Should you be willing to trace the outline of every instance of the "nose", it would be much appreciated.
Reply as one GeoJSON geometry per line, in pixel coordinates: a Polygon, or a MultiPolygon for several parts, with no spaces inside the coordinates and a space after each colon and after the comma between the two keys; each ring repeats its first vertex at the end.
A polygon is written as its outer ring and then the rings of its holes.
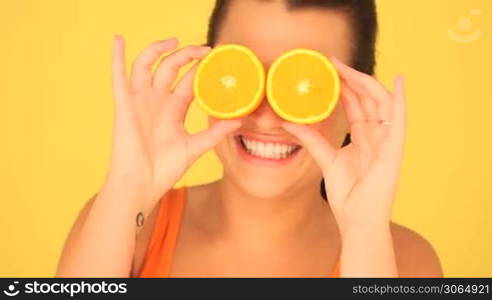
{"type": "Polygon", "coordinates": [[[270,105],[267,99],[265,98],[257,109],[251,113],[247,118],[253,121],[255,125],[258,129],[266,131],[280,128],[283,120],[276,114],[270,105]]]}

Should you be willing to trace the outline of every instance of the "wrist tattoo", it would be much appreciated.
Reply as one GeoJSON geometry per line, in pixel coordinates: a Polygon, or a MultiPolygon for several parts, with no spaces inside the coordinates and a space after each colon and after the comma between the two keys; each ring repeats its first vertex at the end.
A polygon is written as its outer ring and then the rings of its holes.
{"type": "Polygon", "coordinates": [[[144,216],[142,212],[139,212],[136,217],[136,221],[137,227],[142,227],[144,223],[144,216]]]}

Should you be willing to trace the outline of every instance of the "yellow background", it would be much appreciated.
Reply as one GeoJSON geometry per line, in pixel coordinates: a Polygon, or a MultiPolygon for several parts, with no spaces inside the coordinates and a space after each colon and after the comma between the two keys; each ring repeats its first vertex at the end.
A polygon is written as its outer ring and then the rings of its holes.
{"type": "MultiPolygon", "coordinates": [[[[113,34],[120,33],[126,38],[128,47],[128,63],[145,46],[155,40],[176,36],[185,44],[204,43],[207,22],[213,3],[208,0],[103,1],[97,0],[21,0],[0,2],[0,204],[0,276],[52,276],[66,234],[81,206],[100,186],[108,164],[112,117],[110,82],[110,59],[113,34]]],[[[492,144],[491,140],[492,76],[492,0],[417,0],[380,0],[379,5],[381,30],[378,48],[378,77],[389,86],[395,73],[402,72],[407,76],[409,122],[408,139],[402,177],[394,212],[394,220],[419,232],[431,241],[440,256],[446,276],[492,276],[492,144]],[[459,43],[446,35],[449,29],[465,35],[477,30],[483,30],[481,38],[469,43],[459,43]],[[469,17],[473,23],[471,29],[461,32],[456,21],[461,17],[469,17]],[[470,9],[480,9],[480,15],[470,16],[470,9]]],[[[221,175],[221,169],[215,156],[209,152],[191,168],[179,184],[192,184],[211,180],[221,175]]],[[[187,123],[189,129],[195,131],[205,127],[206,116],[193,104],[187,123]]]]}

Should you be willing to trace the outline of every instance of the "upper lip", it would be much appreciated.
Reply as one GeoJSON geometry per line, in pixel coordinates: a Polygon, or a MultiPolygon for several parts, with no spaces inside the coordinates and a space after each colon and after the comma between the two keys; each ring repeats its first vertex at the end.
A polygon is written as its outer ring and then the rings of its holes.
{"type": "Polygon", "coordinates": [[[295,145],[300,146],[299,142],[292,138],[282,135],[269,134],[253,132],[239,132],[235,135],[246,137],[245,138],[253,140],[257,140],[266,143],[275,143],[282,144],[295,145]]]}

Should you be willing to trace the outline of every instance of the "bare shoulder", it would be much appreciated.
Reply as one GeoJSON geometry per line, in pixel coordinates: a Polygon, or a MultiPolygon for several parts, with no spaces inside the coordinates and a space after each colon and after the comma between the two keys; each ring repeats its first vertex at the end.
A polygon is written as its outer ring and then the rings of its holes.
{"type": "Polygon", "coordinates": [[[397,264],[400,277],[442,277],[443,273],[439,258],[436,252],[428,240],[416,232],[406,227],[393,222],[391,224],[391,228],[397,264]]]}
{"type": "MultiPolygon", "coordinates": [[[[132,277],[136,277],[140,272],[144,262],[147,251],[154,229],[160,207],[162,204],[162,198],[155,206],[150,214],[146,218],[144,225],[137,235],[131,275],[132,277]]],[[[213,184],[208,184],[204,185],[200,185],[187,187],[187,203],[192,203],[195,205],[186,205],[188,212],[185,214],[187,215],[199,208],[203,198],[211,193],[213,184]]]]}

